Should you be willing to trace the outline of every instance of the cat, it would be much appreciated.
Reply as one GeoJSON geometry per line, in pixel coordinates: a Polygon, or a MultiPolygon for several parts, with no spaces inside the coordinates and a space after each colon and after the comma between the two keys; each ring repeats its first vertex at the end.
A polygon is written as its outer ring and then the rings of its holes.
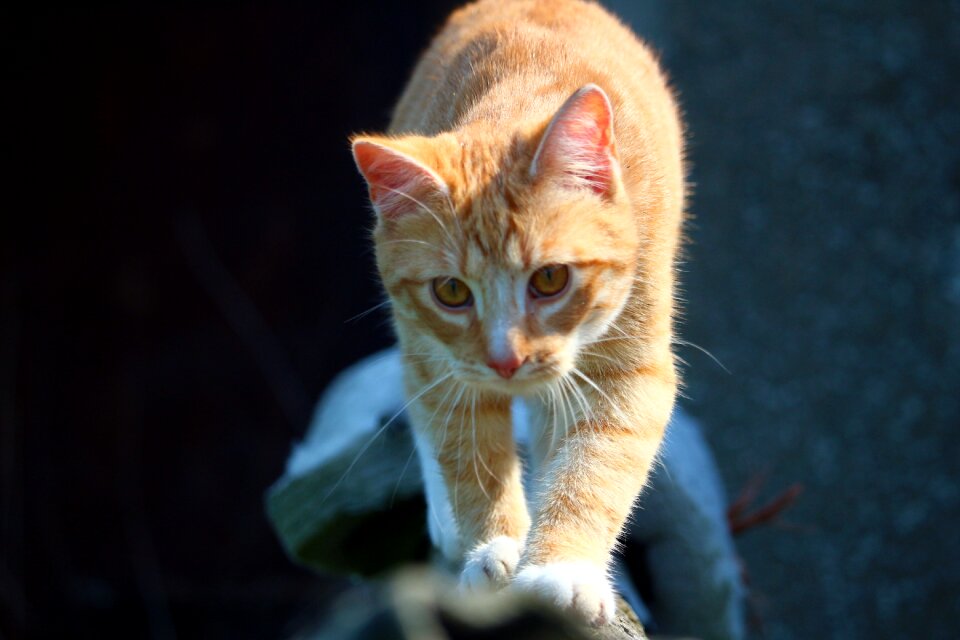
{"type": "Polygon", "coordinates": [[[376,220],[373,236],[377,266],[388,298],[403,359],[409,414],[424,475],[431,541],[448,559],[464,562],[459,581],[465,590],[512,586],[545,596],[596,626],[611,622],[615,614],[614,594],[607,573],[619,534],[647,478],[673,407],[678,381],[671,347],[675,301],[675,259],[681,243],[685,190],[682,127],[675,99],[652,53],[625,26],[598,5],[578,0],[481,0],[455,11],[417,64],[385,134],[352,137],[353,157],[367,185],[376,220]],[[535,429],[529,446],[534,482],[526,496],[511,424],[511,399],[523,400],[535,429]]]}

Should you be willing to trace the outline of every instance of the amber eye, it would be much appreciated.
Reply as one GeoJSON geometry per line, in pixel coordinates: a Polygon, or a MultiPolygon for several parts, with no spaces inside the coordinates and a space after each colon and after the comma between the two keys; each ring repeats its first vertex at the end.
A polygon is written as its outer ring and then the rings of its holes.
{"type": "Polygon", "coordinates": [[[565,265],[549,265],[539,269],[531,276],[530,283],[530,289],[535,297],[550,297],[555,296],[564,291],[567,285],[569,278],[569,268],[565,265]]]}
{"type": "Polygon", "coordinates": [[[464,282],[455,278],[449,277],[441,277],[433,280],[432,287],[433,293],[435,297],[442,305],[452,308],[460,308],[468,306],[472,301],[472,295],[470,290],[464,282]]]}

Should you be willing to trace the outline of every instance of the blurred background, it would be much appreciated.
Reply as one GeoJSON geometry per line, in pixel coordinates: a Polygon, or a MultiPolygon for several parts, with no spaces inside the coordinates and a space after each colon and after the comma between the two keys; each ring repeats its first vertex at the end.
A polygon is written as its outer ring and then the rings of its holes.
{"type": "MultiPolygon", "coordinates": [[[[427,1],[282,8],[252,2],[197,8],[35,10],[5,17],[4,32],[11,191],[3,218],[0,303],[0,637],[281,638],[340,586],[291,565],[263,517],[263,492],[281,473],[292,443],[303,435],[313,401],[339,370],[392,341],[382,313],[347,321],[379,301],[367,236],[369,211],[345,141],[351,132],[382,129],[418,54],[456,2],[427,1]]],[[[687,409],[703,422],[732,499],[746,486],[760,486],[760,501],[796,481],[807,490],[776,523],[741,534],[736,541],[749,573],[755,638],[955,637],[960,618],[960,186],[960,1],[620,2],[610,4],[660,51],[686,112],[694,194],[683,280],[687,303],[681,336],[716,355],[729,374],[695,348],[684,348],[687,409]]]]}

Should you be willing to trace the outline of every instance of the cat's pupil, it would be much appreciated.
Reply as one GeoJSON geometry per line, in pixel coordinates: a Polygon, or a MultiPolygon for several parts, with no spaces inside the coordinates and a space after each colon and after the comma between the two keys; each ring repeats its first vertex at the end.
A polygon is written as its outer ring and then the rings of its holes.
{"type": "Polygon", "coordinates": [[[569,275],[568,267],[561,265],[548,265],[540,268],[531,278],[530,285],[533,295],[537,297],[548,297],[556,295],[565,289],[569,275]]]}
{"type": "Polygon", "coordinates": [[[471,292],[467,286],[461,281],[455,278],[449,277],[438,278],[433,281],[433,292],[438,302],[445,306],[454,308],[468,306],[472,300],[471,292]]]}

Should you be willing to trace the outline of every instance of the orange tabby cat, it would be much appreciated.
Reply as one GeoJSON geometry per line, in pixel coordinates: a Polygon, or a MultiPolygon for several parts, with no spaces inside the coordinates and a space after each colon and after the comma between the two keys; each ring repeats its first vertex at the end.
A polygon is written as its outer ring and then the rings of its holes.
{"type": "Polygon", "coordinates": [[[449,559],[465,558],[460,584],[468,589],[511,585],[547,596],[597,625],[611,621],[615,608],[607,568],[620,531],[645,482],[672,409],[677,383],[671,344],[675,256],[679,242],[684,198],[681,128],[675,103],[653,56],[625,27],[595,4],[572,0],[483,0],[456,11],[420,61],[396,109],[388,136],[355,136],[352,149],[378,217],[374,234],[378,267],[390,299],[405,368],[410,415],[424,472],[432,540],[449,559]],[[520,397],[531,413],[534,483],[525,497],[511,425],[511,399],[520,397]]]}

